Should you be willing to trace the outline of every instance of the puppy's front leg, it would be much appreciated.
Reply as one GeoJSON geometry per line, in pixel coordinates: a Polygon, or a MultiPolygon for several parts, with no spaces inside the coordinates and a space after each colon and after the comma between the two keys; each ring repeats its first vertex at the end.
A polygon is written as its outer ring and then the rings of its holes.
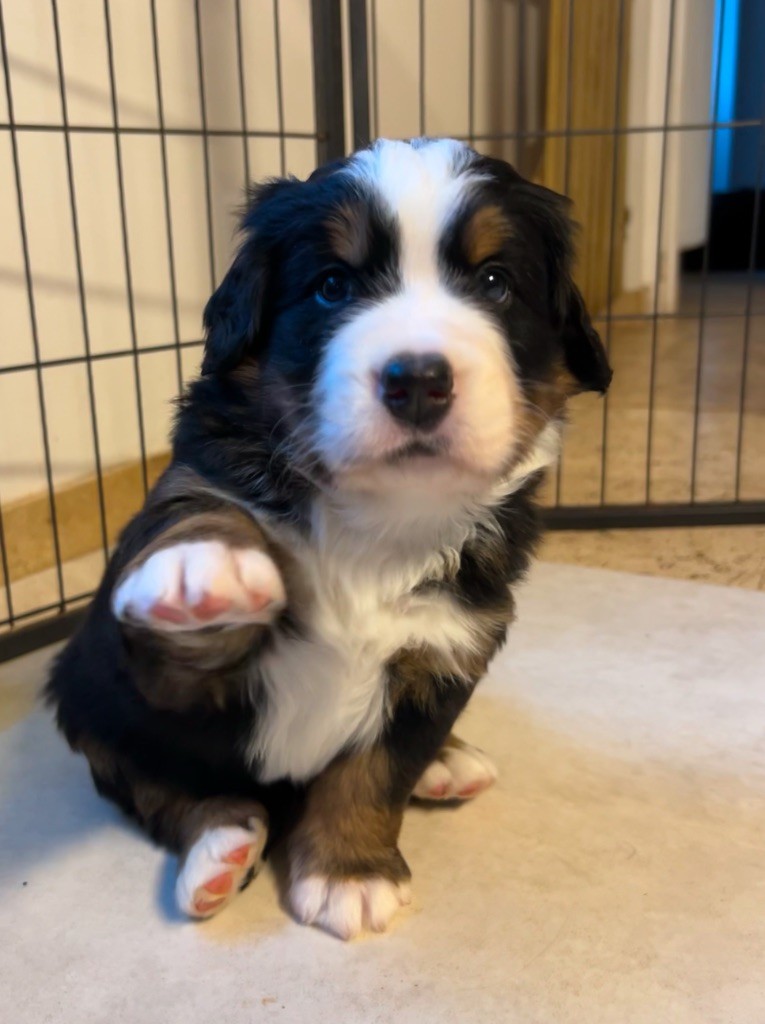
{"type": "Polygon", "coordinates": [[[116,575],[110,599],[113,614],[121,624],[137,684],[149,701],[159,706],[180,710],[200,702],[222,703],[242,682],[238,668],[285,606],[286,593],[281,574],[257,525],[238,508],[225,506],[212,511],[192,512],[157,532],[149,544],[141,547],[116,575]]]}
{"type": "Polygon", "coordinates": [[[289,903],[299,922],[315,924],[346,940],[366,929],[383,932],[398,909],[410,901],[410,871],[398,847],[403,812],[417,780],[433,758],[472,691],[472,685],[462,680],[432,680],[431,699],[423,702],[410,695],[401,698],[380,742],[370,750],[338,756],[309,786],[304,813],[288,837],[289,903]]]}

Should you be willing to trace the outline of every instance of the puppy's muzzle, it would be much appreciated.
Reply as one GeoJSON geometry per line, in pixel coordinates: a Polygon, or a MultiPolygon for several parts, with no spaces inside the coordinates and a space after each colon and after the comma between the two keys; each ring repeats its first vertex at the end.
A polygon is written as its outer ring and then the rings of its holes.
{"type": "Polygon", "coordinates": [[[450,363],[438,353],[424,354],[401,353],[388,360],[380,374],[380,400],[393,417],[402,424],[421,431],[432,431],[444,419],[453,401],[453,375],[450,363]]]}

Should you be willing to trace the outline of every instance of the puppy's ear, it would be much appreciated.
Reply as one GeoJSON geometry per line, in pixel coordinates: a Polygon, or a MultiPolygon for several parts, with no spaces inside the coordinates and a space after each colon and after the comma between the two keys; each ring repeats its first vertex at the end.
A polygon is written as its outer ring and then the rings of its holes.
{"type": "Polygon", "coordinates": [[[230,269],[206,305],[203,316],[205,343],[202,374],[207,375],[224,372],[233,368],[249,353],[256,354],[263,348],[266,297],[270,271],[285,225],[289,220],[289,204],[283,200],[301,184],[295,179],[270,179],[250,189],[246,208],[241,223],[242,243],[230,269]]]}
{"type": "Polygon", "coordinates": [[[264,265],[255,251],[253,243],[249,240],[241,248],[227,274],[206,305],[203,316],[205,332],[205,346],[202,367],[202,375],[209,375],[230,370],[240,362],[247,352],[257,349],[261,323],[266,271],[264,265]]]}
{"type": "Polygon", "coordinates": [[[600,336],[593,326],[583,298],[572,277],[575,225],[570,216],[570,200],[542,186],[533,185],[532,210],[546,237],[551,300],[554,317],[561,331],[561,340],[566,367],[580,391],[594,391],[605,393],[611,381],[612,373],[600,336]]]}
{"type": "Polygon", "coordinates": [[[564,307],[562,311],[562,341],[567,369],[578,384],[581,391],[597,391],[604,395],[609,385],[613,374],[608,362],[607,356],[599,335],[593,326],[582,296],[572,279],[568,277],[567,285],[564,290],[564,307]]]}

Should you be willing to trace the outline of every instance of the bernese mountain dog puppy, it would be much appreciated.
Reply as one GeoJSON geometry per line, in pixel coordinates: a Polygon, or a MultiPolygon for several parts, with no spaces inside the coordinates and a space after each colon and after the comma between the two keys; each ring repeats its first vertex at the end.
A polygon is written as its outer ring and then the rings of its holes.
{"type": "Polygon", "coordinates": [[[87,756],[97,790],[135,817],[152,838],[180,856],[176,901],[186,914],[204,918],[221,910],[257,871],[267,850],[278,841],[287,903],[297,919],[348,939],[364,929],[382,930],[409,896],[409,870],[397,842],[409,798],[466,800],[494,781],[490,759],[452,734],[452,728],[505,636],[513,614],[512,587],[527,569],[539,530],[533,499],[545,466],[556,459],[567,398],[581,391],[606,391],[612,371],[572,278],[572,229],[566,200],[454,140],[377,141],[374,145],[300,180],[273,179],[251,190],[234,263],[205,309],[206,347],[200,376],[187,388],[179,404],[170,465],[120,540],[85,622],[58,658],[46,694],[70,746],[87,756]]]}

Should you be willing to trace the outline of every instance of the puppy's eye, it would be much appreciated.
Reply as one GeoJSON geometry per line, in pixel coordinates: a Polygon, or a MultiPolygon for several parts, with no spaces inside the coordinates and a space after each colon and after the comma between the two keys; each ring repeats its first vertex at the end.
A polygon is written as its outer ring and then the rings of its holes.
{"type": "Polygon", "coordinates": [[[340,271],[333,271],[325,276],[321,282],[316,294],[318,300],[324,305],[335,305],[344,301],[349,297],[351,289],[351,283],[349,277],[340,271]]]}
{"type": "Polygon", "coordinates": [[[507,304],[511,298],[510,282],[506,273],[501,267],[489,265],[480,269],[477,276],[477,284],[480,295],[493,303],[499,305],[507,304]]]}

